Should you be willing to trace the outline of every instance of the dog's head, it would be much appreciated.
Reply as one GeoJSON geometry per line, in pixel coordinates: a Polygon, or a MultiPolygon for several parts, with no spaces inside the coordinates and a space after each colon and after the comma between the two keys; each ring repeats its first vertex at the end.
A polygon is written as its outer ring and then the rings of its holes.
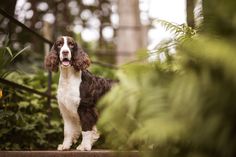
{"type": "Polygon", "coordinates": [[[73,39],[73,38],[66,36],[61,36],[63,37],[59,37],[53,45],[50,52],[49,53],[46,57],[45,60],[45,67],[51,71],[58,71],[58,67],[60,66],[63,68],[67,68],[73,66],[73,67],[76,71],[83,70],[84,70],[88,68],[90,64],[90,60],[88,56],[82,49],[73,39]]]}

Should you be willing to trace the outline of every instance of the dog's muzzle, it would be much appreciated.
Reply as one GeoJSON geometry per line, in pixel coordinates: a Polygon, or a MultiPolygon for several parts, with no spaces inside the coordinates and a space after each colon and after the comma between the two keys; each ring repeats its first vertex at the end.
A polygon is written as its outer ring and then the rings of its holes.
{"type": "Polygon", "coordinates": [[[71,65],[71,61],[67,58],[63,58],[61,62],[62,65],[66,67],[70,66],[71,65]]]}

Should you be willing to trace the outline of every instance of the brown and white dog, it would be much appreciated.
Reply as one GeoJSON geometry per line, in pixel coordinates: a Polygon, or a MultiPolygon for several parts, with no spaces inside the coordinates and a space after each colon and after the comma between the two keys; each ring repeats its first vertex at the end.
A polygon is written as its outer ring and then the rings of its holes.
{"type": "Polygon", "coordinates": [[[97,111],[95,107],[98,100],[112,87],[113,81],[108,79],[97,77],[90,73],[87,69],[90,65],[90,61],[88,56],[71,37],[63,36],[58,38],[51,49],[51,52],[46,56],[45,61],[45,67],[52,71],[56,71],[60,70],[60,75],[58,87],[57,92],[57,98],[59,106],[60,111],[63,118],[64,124],[64,138],[63,143],[58,146],[58,150],[69,150],[73,142],[76,143],[82,130],[82,140],[81,144],[76,149],[83,151],[87,151],[91,150],[93,143],[97,141],[99,137],[96,127],[96,123],[98,119],[98,115],[97,111]]]}

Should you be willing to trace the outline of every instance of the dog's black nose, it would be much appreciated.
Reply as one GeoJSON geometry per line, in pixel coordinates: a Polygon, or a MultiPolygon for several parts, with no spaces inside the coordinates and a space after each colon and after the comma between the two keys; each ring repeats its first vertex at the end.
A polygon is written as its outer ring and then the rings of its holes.
{"type": "Polygon", "coordinates": [[[67,51],[63,51],[62,54],[66,56],[67,56],[69,52],[67,51]]]}

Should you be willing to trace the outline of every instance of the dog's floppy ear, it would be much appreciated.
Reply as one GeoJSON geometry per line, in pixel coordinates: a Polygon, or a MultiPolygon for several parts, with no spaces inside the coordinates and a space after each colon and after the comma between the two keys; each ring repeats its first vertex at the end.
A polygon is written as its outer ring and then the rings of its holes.
{"type": "Polygon", "coordinates": [[[45,68],[51,71],[57,72],[58,70],[59,62],[59,58],[57,52],[58,51],[56,51],[54,46],[52,46],[51,50],[45,58],[44,64],[45,68]]]}
{"type": "Polygon", "coordinates": [[[73,54],[72,61],[72,66],[73,66],[75,70],[79,71],[80,70],[84,70],[88,68],[89,67],[91,62],[87,54],[88,53],[86,53],[82,50],[83,49],[79,47],[78,44],[76,44],[75,51],[73,54]]]}

